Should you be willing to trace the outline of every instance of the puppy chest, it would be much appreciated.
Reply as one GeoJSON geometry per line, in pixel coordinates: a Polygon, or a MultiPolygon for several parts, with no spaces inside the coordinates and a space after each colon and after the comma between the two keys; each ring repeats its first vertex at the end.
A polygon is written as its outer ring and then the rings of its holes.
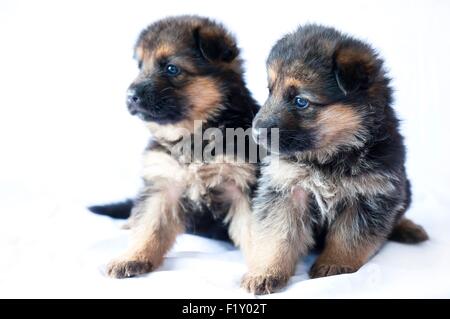
{"type": "Polygon", "coordinates": [[[290,194],[291,198],[297,208],[301,211],[307,211],[311,213],[315,213],[318,211],[322,218],[326,218],[328,219],[333,217],[335,213],[335,208],[339,200],[338,191],[330,185],[321,184],[317,184],[307,179],[303,179],[291,187],[290,194]]]}
{"type": "Polygon", "coordinates": [[[334,214],[334,210],[338,203],[343,197],[343,189],[341,184],[323,176],[320,172],[298,164],[284,165],[278,172],[276,177],[272,180],[277,183],[277,188],[283,188],[289,192],[292,200],[298,208],[304,208],[309,210],[313,207],[318,209],[323,217],[331,218],[334,214]]]}

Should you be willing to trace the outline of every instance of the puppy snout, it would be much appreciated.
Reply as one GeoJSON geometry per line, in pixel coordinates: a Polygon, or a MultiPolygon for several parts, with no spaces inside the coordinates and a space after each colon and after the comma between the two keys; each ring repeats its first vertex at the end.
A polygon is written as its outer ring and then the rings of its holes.
{"type": "Polygon", "coordinates": [[[261,130],[262,129],[269,129],[274,128],[278,126],[278,120],[276,116],[269,117],[265,118],[262,117],[257,115],[253,121],[252,126],[253,130],[257,130],[259,133],[261,130]]]}
{"type": "Polygon", "coordinates": [[[261,121],[259,117],[257,117],[253,120],[252,127],[254,131],[258,131],[259,132],[260,127],[261,129],[261,121]]]}
{"type": "Polygon", "coordinates": [[[129,90],[128,90],[127,94],[128,102],[133,103],[138,103],[140,99],[136,93],[137,92],[133,89],[129,90]]]}
{"type": "Polygon", "coordinates": [[[254,141],[254,142],[258,143],[260,134],[260,129],[253,127],[252,128],[252,137],[254,141]]]}
{"type": "Polygon", "coordinates": [[[127,92],[127,105],[129,110],[131,114],[135,115],[140,107],[141,100],[137,93],[135,89],[129,89],[127,92]]]}
{"type": "Polygon", "coordinates": [[[272,120],[274,119],[266,118],[262,117],[264,116],[258,115],[254,118],[252,125],[252,136],[254,141],[259,144],[266,144],[268,138],[271,134],[271,129],[276,125],[276,121],[272,120]]]}

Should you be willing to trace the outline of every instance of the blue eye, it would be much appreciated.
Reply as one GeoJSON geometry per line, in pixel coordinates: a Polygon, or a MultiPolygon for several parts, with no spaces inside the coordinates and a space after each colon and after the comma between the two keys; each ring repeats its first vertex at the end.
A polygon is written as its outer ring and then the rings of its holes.
{"type": "Polygon", "coordinates": [[[175,76],[179,74],[180,73],[180,69],[176,66],[172,64],[168,64],[166,67],[166,73],[171,76],[175,76]]]}
{"type": "Polygon", "coordinates": [[[309,105],[310,104],[308,100],[304,98],[298,96],[296,97],[295,98],[295,102],[296,106],[300,109],[306,109],[309,105]]]}

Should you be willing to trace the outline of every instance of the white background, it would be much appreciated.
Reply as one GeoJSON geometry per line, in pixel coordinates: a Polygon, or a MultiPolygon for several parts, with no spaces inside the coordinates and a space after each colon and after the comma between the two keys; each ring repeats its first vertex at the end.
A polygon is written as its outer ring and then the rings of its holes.
{"type": "Polygon", "coordinates": [[[246,66],[248,86],[261,104],[266,96],[265,58],[274,42],[301,23],[316,22],[332,26],[373,43],[384,58],[395,88],[395,107],[401,119],[408,150],[407,170],[413,184],[414,202],[408,215],[425,226],[432,238],[428,243],[414,247],[390,243],[367,265],[355,274],[307,281],[306,271],[313,259],[312,255],[299,264],[296,275],[286,290],[275,297],[450,297],[449,209],[450,205],[449,99],[450,51],[450,1],[424,1],[230,1],[0,1],[0,201],[0,297],[252,297],[239,288],[239,280],[245,269],[241,254],[224,244],[191,236],[181,236],[163,267],[157,272],[141,278],[122,281],[106,279],[102,273],[104,264],[126,246],[127,233],[118,229],[120,223],[89,214],[84,208],[88,204],[113,201],[134,195],[139,185],[140,155],[149,135],[140,122],[127,113],[124,101],[126,88],[137,73],[136,63],[132,60],[134,42],[141,29],[157,19],[176,14],[198,14],[218,19],[236,34],[246,66]]]}

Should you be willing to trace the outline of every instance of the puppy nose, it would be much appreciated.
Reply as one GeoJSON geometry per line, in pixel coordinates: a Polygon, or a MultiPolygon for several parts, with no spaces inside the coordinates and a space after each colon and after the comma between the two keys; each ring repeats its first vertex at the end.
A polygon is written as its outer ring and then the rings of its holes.
{"type": "Polygon", "coordinates": [[[253,120],[252,127],[254,131],[259,131],[259,128],[261,128],[261,122],[260,118],[256,118],[253,120]]]}
{"type": "Polygon", "coordinates": [[[260,124],[260,120],[259,118],[255,118],[253,121],[252,126],[252,137],[255,142],[258,143],[259,137],[261,133],[260,127],[261,128],[260,124]]]}
{"type": "Polygon", "coordinates": [[[255,130],[256,128],[259,132],[262,129],[269,129],[278,127],[279,119],[279,117],[274,115],[270,115],[270,117],[264,115],[260,115],[258,114],[254,119],[252,124],[252,128],[255,130]]]}
{"type": "Polygon", "coordinates": [[[133,89],[129,89],[127,92],[127,104],[129,111],[133,114],[135,114],[136,113],[140,103],[140,99],[136,92],[137,91],[133,89]]]}
{"type": "Polygon", "coordinates": [[[132,103],[136,104],[139,103],[139,99],[140,100],[136,93],[136,90],[134,89],[129,89],[127,92],[127,101],[128,103],[132,103]]]}

